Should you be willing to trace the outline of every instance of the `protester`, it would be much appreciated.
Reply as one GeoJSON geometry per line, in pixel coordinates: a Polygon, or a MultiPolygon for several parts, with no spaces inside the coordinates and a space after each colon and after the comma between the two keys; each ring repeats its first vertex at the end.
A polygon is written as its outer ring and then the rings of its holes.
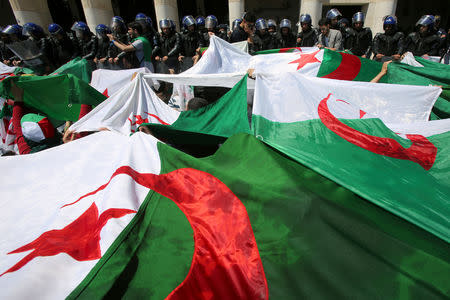
{"type": "Polygon", "coordinates": [[[324,48],[332,50],[342,50],[342,35],[340,31],[334,29],[330,29],[330,20],[324,18],[319,21],[319,26],[321,34],[319,35],[317,45],[320,48],[324,48]]]}
{"type": "Polygon", "coordinates": [[[141,25],[137,22],[131,22],[128,26],[128,34],[132,39],[131,44],[127,45],[123,44],[118,41],[114,40],[114,36],[112,34],[108,34],[110,41],[119,49],[124,52],[134,52],[137,59],[137,64],[132,64],[136,67],[145,67],[152,71],[153,71],[153,66],[151,62],[152,50],[150,42],[143,35],[143,30],[141,25]]]}
{"type": "Polygon", "coordinates": [[[252,34],[253,36],[256,19],[256,16],[251,12],[246,12],[243,16],[242,20],[237,29],[232,32],[230,40],[230,43],[233,43],[243,41],[248,41],[250,45],[251,44],[253,43],[252,34]]]}

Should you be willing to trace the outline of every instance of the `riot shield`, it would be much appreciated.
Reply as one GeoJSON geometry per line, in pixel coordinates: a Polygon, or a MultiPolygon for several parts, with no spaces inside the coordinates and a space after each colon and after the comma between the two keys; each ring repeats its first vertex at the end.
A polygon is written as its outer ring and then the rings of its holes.
{"type": "Polygon", "coordinates": [[[40,66],[44,64],[43,55],[38,47],[34,41],[28,39],[28,40],[7,44],[7,47],[27,65],[27,66],[32,67],[40,66]]]}

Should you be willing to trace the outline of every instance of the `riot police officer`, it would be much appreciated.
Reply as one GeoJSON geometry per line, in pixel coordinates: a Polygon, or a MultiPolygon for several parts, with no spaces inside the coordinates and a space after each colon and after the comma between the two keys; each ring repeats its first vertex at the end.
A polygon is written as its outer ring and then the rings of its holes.
{"type": "Polygon", "coordinates": [[[52,49],[50,41],[43,31],[42,27],[32,22],[24,24],[23,28],[22,35],[25,36],[35,44],[39,50],[41,55],[42,64],[39,68],[35,70],[39,73],[43,73],[47,74],[54,70],[55,66],[53,63],[52,49]]]}
{"type": "Polygon", "coordinates": [[[297,44],[296,42],[297,47],[312,47],[317,44],[318,38],[318,34],[316,30],[312,28],[312,20],[310,15],[308,14],[302,14],[300,17],[299,24],[301,27],[301,31],[298,33],[297,38],[297,44]]]}
{"type": "Polygon", "coordinates": [[[205,28],[205,18],[202,16],[198,16],[196,19],[197,28],[200,34],[202,34],[202,35],[207,32],[205,28]]]}
{"type": "Polygon", "coordinates": [[[102,24],[100,24],[96,26],[96,33],[98,40],[98,50],[94,59],[94,61],[99,69],[106,69],[108,66],[108,52],[110,44],[110,41],[107,35],[108,34],[110,33],[110,29],[106,25],[102,24]]]}
{"type": "Polygon", "coordinates": [[[9,25],[4,28],[1,33],[2,42],[1,49],[2,62],[7,65],[19,65],[21,62],[20,58],[15,55],[7,46],[9,44],[14,42],[18,42],[23,40],[22,32],[23,28],[17,24],[9,25]]]}
{"type": "Polygon", "coordinates": [[[64,64],[78,56],[79,56],[79,52],[77,39],[70,33],[66,33],[63,29],[59,24],[54,23],[49,25],[48,30],[50,34],[50,40],[52,45],[53,51],[53,57],[55,65],[59,66],[64,64]]]}
{"type": "Polygon", "coordinates": [[[182,40],[181,35],[174,31],[172,23],[170,19],[162,19],[159,23],[161,30],[161,46],[159,50],[156,54],[155,60],[160,63],[158,65],[157,71],[161,73],[168,73],[175,74],[178,70],[178,57],[182,47],[182,40]]]}
{"type": "Polygon", "coordinates": [[[237,30],[240,25],[242,21],[242,19],[238,18],[239,19],[235,19],[232,23],[232,26],[231,31],[233,31],[237,30]]]}
{"type": "Polygon", "coordinates": [[[279,41],[280,48],[286,48],[295,47],[296,45],[296,38],[292,31],[292,27],[291,22],[289,19],[282,19],[280,23],[280,35],[281,39],[279,41]]]}
{"type": "MultiPolygon", "coordinates": [[[[111,21],[110,29],[115,40],[116,40],[122,44],[128,45],[130,42],[129,37],[127,33],[127,27],[123,19],[119,16],[114,16],[111,21]]],[[[112,43],[111,42],[107,54],[109,65],[111,69],[119,69],[123,66],[123,62],[122,58],[127,54],[123,52],[112,43]]]]}
{"type": "Polygon", "coordinates": [[[206,32],[203,33],[203,39],[206,47],[209,47],[210,39],[210,35],[216,35],[218,34],[217,29],[218,22],[217,18],[213,15],[210,15],[206,17],[205,22],[205,28],[206,32]]]}
{"type": "Polygon", "coordinates": [[[228,34],[228,25],[226,24],[220,24],[217,26],[218,30],[217,36],[222,39],[228,42],[229,41],[228,34]]]}
{"type": "Polygon", "coordinates": [[[389,16],[384,17],[383,24],[384,33],[378,33],[375,37],[373,41],[373,45],[372,50],[374,54],[374,60],[381,61],[386,61],[392,59],[396,60],[400,60],[402,54],[401,50],[404,39],[404,35],[402,32],[398,31],[397,20],[395,16],[387,15],[389,16]]]}
{"type": "Polygon", "coordinates": [[[196,20],[190,15],[186,16],[182,19],[182,25],[184,30],[182,36],[182,45],[180,53],[179,60],[181,64],[180,71],[183,72],[191,67],[197,62],[199,58],[200,48],[204,46],[203,42],[203,38],[197,30],[196,25],[196,20]]]}
{"type": "Polygon", "coordinates": [[[257,51],[263,50],[267,50],[272,49],[273,45],[273,39],[272,35],[268,32],[268,28],[266,20],[262,18],[258,18],[255,23],[256,31],[254,41],[254,43],[258,45],[259,50],[257,51]]]}
{"type": "Polygon", "coordinates": [[[348,36],[344,43],[344,49],[350,51],[354,54],[361,57],[366,58],[370,58],[371,54],[372,40],[372,32],[370,28],[364,26],[365,16],[363,12],[358,12],[353,15],[352,22],[352,27],[347,29],[348,36]]]}
{"type": "Polygon", "coordinates": [[[326,19],[328,19],[329,20],[330,28],[331,29],[339,30],[339,27],[338,22],[342,16],[342,15],[338,9],[334,8],[333,8],[329,10],[326,15],[326,19]]]}
{"type": "Polygon", "coordinates": [[[413,53],[413,55],[418,56],[434,56],[438,55],[439,47],[441,42],[439,37],[434,31],[434,16],[430,15],[425,15],[420,18],[416,24],[416,31],[408,35],[405,40],[403,51],[404,52],[408,51],[413,53]]]}
{"type": "Polygon", "coordinates": [[[91,66],[95,69],[95,64],[94,66],[93,60],[97,52],[98,46],[98,41],[97,36],[93,35],[86,23],[80,21],[76,21],[71,28],[72,31],[74,31],[77,38],[81,57],[91,62],[91,66]]]}

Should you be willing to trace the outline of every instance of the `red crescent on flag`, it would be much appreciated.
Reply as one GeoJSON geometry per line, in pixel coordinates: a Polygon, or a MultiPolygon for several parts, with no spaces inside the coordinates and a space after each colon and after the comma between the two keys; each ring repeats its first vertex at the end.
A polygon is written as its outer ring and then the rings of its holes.
{"type": "Polygon", "coordinates": [[[268,286],[259,252],[251,225],[245,206],[227,186],[211,174],[190,168],[179,169],[169,173],[160,175],[140,173],[128,166],[122,166],[115,171],[106,184],[80,198],[75,202],[67,205],[71,205],[106,188],[114,177],[122,174],[131,176],[135,182],[160,194],[172,200],[183,212],[187,218],[194,232],[194,253],[191,266],[188,274],[184,281],[169,294],[167,299],[268,299],[268,286]]]}
{"type": "Polygon", "coordinates": [[[339,136],[349,142],[357,146],[377,154],[387,156],[393,158],[405,160],[409,160],[418,164],[426,170],[430,170],[435,161],[437,153],[437,148],[425,137],[421,135],[416,135],[410,134],[405,136],[413,143],[409,148],[405,148],[398,142],[394,139],[390,138],[385,138],[373,136],[360,132],[341,122],[331,113],[328,107],[327,102],[332,94],[330,94],[321,101],[318,108],[318,112],[320,119],[325,126],[339,136]]]}
{"type": "Polygon", "coordinates": [[[341,80],[346,80],[351,81],[356,78],[360,71],[361,67],[361,61],[356,55],[352,55],[347,53],[339,53],[342,57],[342,61],[336,70],[327,75],[321,77],[324,78],[334,79],[341,80]]]}

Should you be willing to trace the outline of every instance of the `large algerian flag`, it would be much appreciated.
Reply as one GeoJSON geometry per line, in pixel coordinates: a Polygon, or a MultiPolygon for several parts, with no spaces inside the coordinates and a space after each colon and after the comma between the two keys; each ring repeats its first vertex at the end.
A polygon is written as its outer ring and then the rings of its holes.
{"type": "Polygon", "coordinates": [[[276,76],[259,76],[256,85],[252,122],[254,133],[260,139],[301,163],[375,204],[401,217],[446,241],[450,241],[449,203],[450,187],[450,168],[447,157],[450,153],[450,120],[443,120],[438,123],[426,122],[434,102],[441,88],[348,82],[304,77],[294,73],[287,73],[276,76]],[[286,88],[277,89],[282,83],[286,88]],[[391,130],[402,130],[395,133],[391,130]]]}
{"type": "Polygon", "coordinates": [[[141,73],[147,74],[152,73],[148,68],[143,67],[143,68],[128,69],[122,70],[117,70],[99,69],[92,72],[92,79],[90,85],[98,91],[107,97],[114,94],[125,86],[137,75],[134,74],[141,73]]]}
{"type": "Polygon", "coordinates": [[[246,77],[243,77],[239,83],[218,101],[203,108],[193,111],[180,112],[173,109],[163,102],[153,91],[141,72],[133,81],[110,97],[106,101],[99,105],[88,114],[72,125],[69,129],[77,132],[90,131],[97,131],[104,128],[127,135],[134,133],[141,124],[155,124],[151,129],[162,134],[180,134],[185,136],[178,139],[188,138],[188,133],[199,133],[224,138],[240,132],[250,132],[247,116],[247,98],[246,77]]]}
{"type": "Polygon", "coordinates": [[[10,90],[11,81],[14,81],[16,85],[24,90],[23,100],[26,105],[56,120],[67,120],[74,121],[78,120],[81,104],[86,104],[95,106],[107,98],[97,91],[88,84],[72,74],[64,74],[66,75],[42,76],[19,76],[9,77],[0,82],[0,96],[13,99],[13,96],[10,90]]]}
{"type": "Polygon", "coordinates": [[[92,69],[90,63],[85,59],[83,59],[79,57],[78,57],[63,65],[53,72],[51,75],[71,74],[77,77],[87,83],[91,82],[92,73],[92,69]]]}
{"type": "MultiPolygon", "coordinates": [[[[9,173],[0,183],[0,202],[3,213],[0,240],[0,293],[4,299],[40,297],[50,299],[72,298],[95,299],[109,298],[194,299],[380,299],[441,299],[449,296],[448,280],[450,273],[449,244],[426,231],[360,198],[356,194],[272,149],[253,137],[243,134],[232,137],[211,157],[197,159],[158,142],[154,137],[139,133],[129,137],[112,132],[101,132],[76,141],[35,154],[1,159],[0,169],[9,173]]],[[[401,187],[410,175],[398,174],[385,180],[391,190],[401,187]]],[[[433,208],[434,203],[425,198],[420,203],[425,208],[433,208]]],[[[309,155],[315,155],[326,150],[317,145],[309,155]]],[[[432,196],[436,193],[431,185],[422,192],[432,196]]],[[[353,164],[344,166],[350,174],[355,169],[353,164]]],[[[366,177],[367,181],[376,186],[375,178],[366,177]]],[[[448,207],[436,212],[446,216],[448,207]]],[[[412,189],[408,195],[415,196],[418,189],[412,189]]],[[[336,162],[333,156],[326,161],[336,162]]]]}
{"type": "Polygon", "coordinates": [[[21,73],[30,74],[34,72],[31,69],[19,67],[11,67],[6,65],[1,62],[0,63],[0,81],[7,77],[15,75],[21,73]]]}
{"type": "MultiPolygon", "coordinates": [[[[385,83],[389,83],[411,85],[443,85],[444,92],[438,100],[433,111],[432,119],[441,118],[450,118],[450,66],[437,63],[416,56],[415,59],[420,66],[415,66],[403,63],[391,63],[388,68],[388,73],[379,81],[385,83]]],[[[323,62],[317,75],[319,77],[344,80],[365,81],[370,81],[381,71],[382,63],[359,57],[351,54],[333,51],[326,49],[323,56],[323,62]]]]}

